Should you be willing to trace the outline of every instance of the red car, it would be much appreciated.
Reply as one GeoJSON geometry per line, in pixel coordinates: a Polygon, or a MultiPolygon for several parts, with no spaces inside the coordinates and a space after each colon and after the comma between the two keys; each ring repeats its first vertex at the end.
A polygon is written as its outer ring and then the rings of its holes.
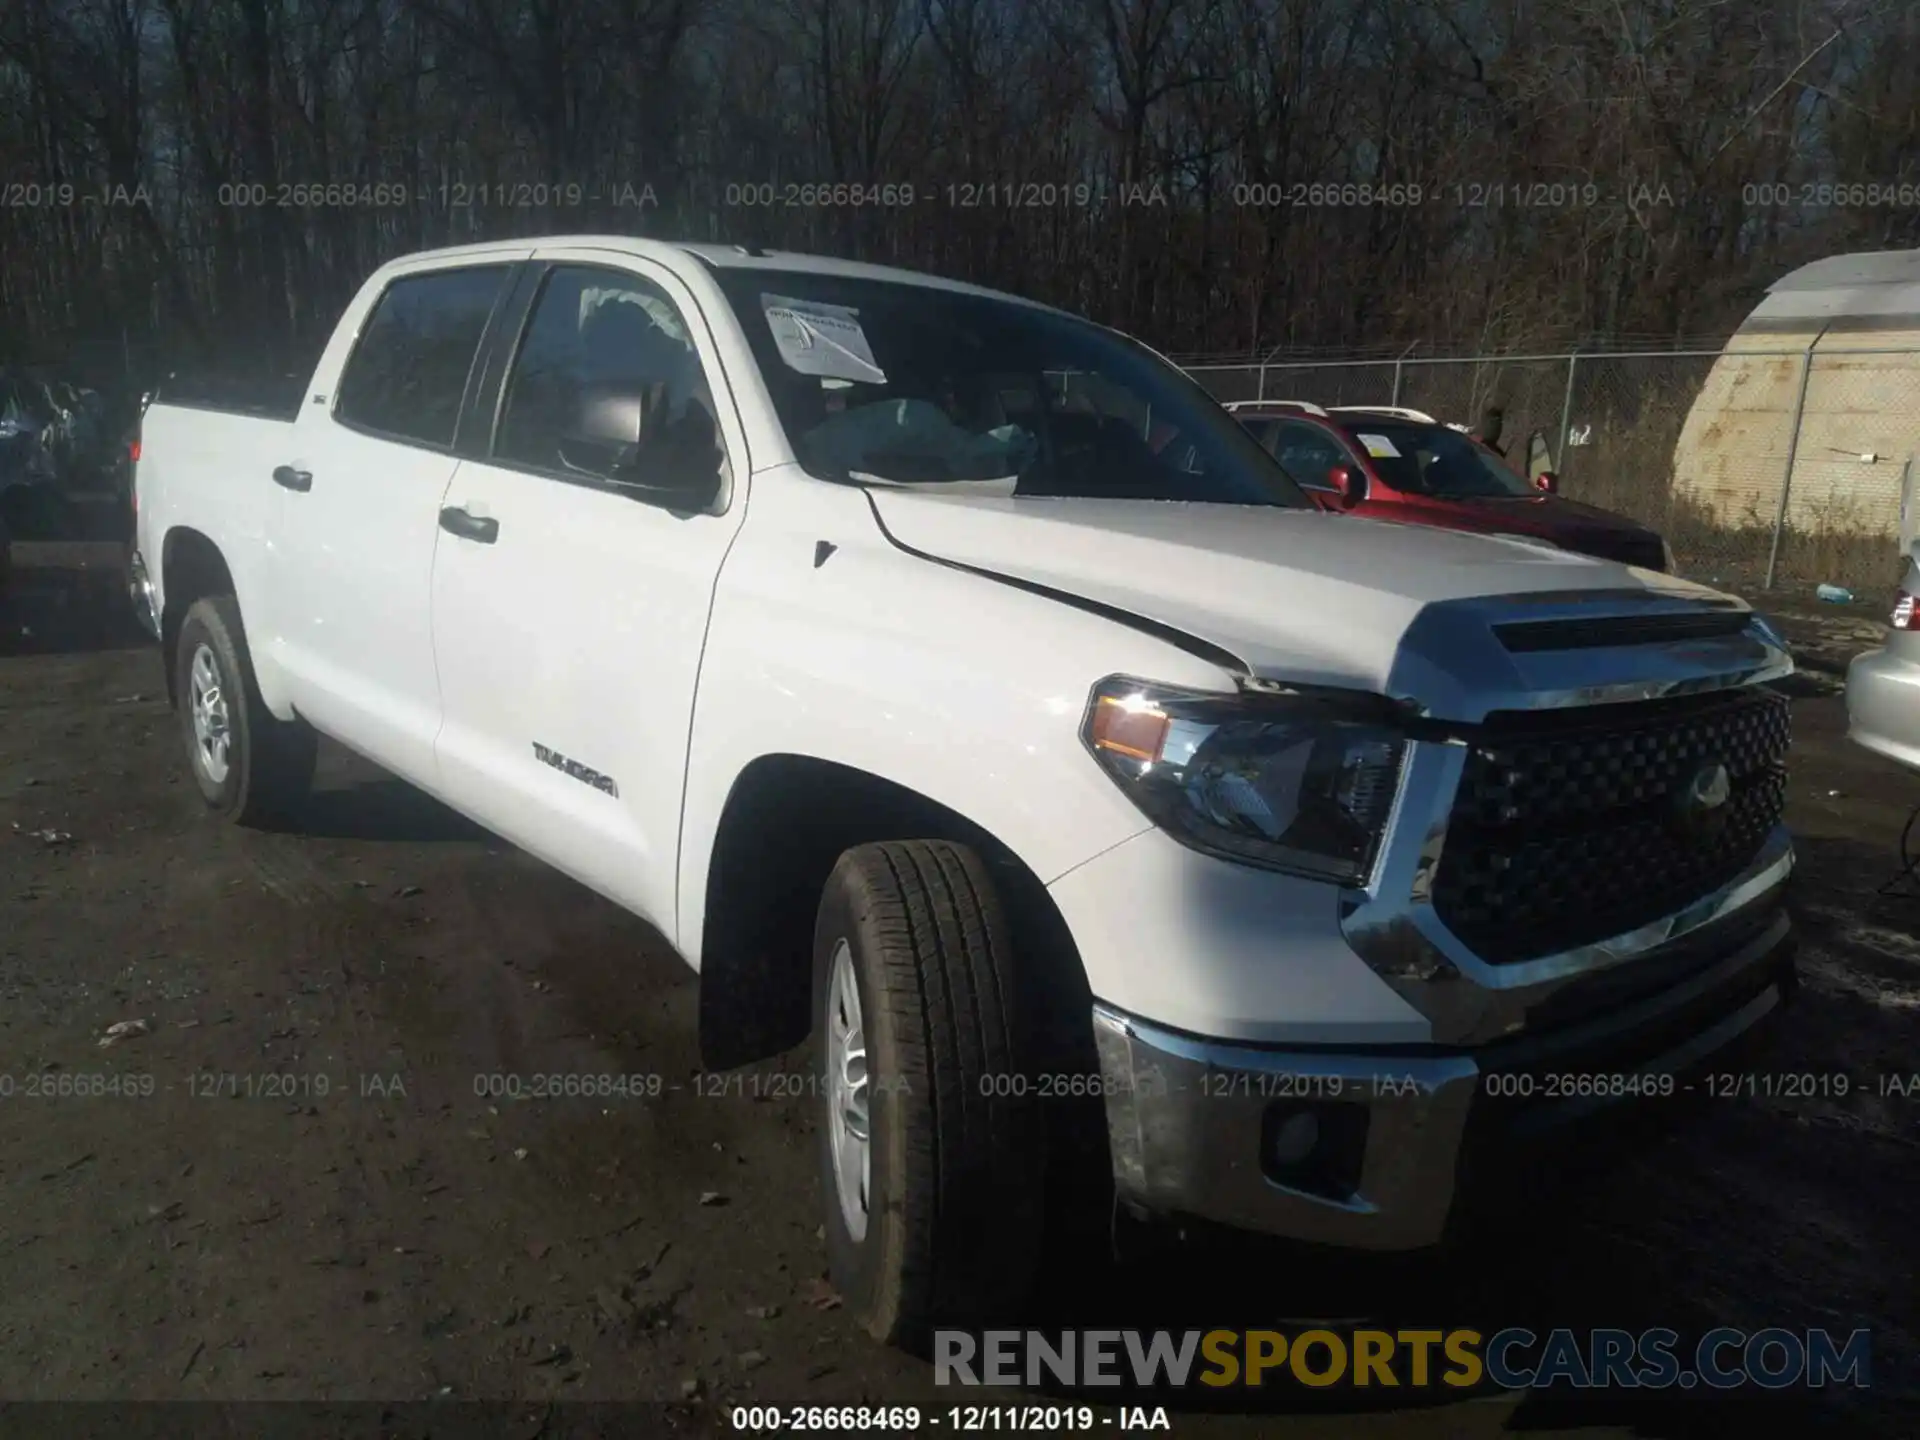
{"type": "MultiPolygon", "coordinates": [[[[1551,469],[1541,469],[1534,481],[1514,469],[1500,454],[1468,434],[1417,411],[1394,407],[1321,407],[1296,400],[1234,403],[1228,407],[1297,482],[1325,506],[1369,517],[1511,536],[1665,573],[1673,570],[1671,551],[1659,534],[1626,517],[1560,497],[1551,469]]],[[[1544,439],[1536,434],[1529,448],[1544,456],[1544,439]]]]}

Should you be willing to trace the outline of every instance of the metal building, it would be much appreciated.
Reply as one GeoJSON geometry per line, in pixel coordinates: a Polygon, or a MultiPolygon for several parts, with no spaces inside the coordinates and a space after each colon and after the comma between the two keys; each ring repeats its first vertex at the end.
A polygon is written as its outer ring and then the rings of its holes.
{"type": "Polygon", "coordinates": [[[1920,249],[1834,256],[1802,267],[1779,279],[1715,360],[1688,414],[1674,453],[1674,498],[1709,524],[1732,527],[1770,526],[1797,536],[1881,536],[1904,543],[1913,536],[1920,430],[1920,249]],[[1755,472],[1782,477],[1763,497],[1756,494],[1755,472]]]}

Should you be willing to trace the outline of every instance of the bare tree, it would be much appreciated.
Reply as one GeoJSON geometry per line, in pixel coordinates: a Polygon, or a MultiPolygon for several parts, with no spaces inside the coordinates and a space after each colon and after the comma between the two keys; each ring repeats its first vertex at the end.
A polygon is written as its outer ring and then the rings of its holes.
{"type": "Polygon", "coordinates": [[[1920,244],[1920,82],[1912,65],[1920,18],[1901,0],[1031,0],[17,0],[0,10],[0,171],[17,190],[0,214],[0,359],[118,354],[147,369],[205,358],[292,365],[309,352],[370,266],[405,250],[505,235],[600,229],[811,248],[922,266],[1030,293],[1137,330],[1166,350],[1492,345],[1546,347],[1609,336],[1647,340],[1732,327],[1768,282],[1800,260],[1841,250],[1920,244]],[[858,185],[844,203],[795,203],[786,186],[858,185]]]}

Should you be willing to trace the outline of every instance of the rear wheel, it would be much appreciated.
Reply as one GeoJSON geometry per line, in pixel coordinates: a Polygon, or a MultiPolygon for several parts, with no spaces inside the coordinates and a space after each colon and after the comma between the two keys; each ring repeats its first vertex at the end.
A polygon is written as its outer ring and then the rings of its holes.
{"type": "Polygon", "coordinates": [[[948,842],[914,841],[861,846],[843,854],[825,888],[815,936],[815,1015],[824,1108],[820,1148],[831,1277],[865,1328],[880,1341],[920,1348],[935,1326],[993,1323],[1021,1309],[1036,1267],[1044,1207],[1039,1119],[1021,1065],[1026,1046],[1008,923],[988,871],[974,851],[948,842]]]}
{"type": "Polygon", "coordinates": [[[282,816],[307,793],[313,770],[318,740],[311,728],[299,721],[280,721],[270,713],[260,695],[245,644],[237,603],[231,596],[209,596],[194,603],[179,628],[174,659],[179,713],[191,770],[207,806],[239,824],[252,824],[282,816]]]}

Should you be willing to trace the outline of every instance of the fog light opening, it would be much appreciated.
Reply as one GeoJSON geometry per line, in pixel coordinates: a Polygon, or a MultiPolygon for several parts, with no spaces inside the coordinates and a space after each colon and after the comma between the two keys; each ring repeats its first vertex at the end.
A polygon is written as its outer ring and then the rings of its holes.
{"type": "Polygon", "coordinates": [[[1295,1168],[1306,1160],[1319,1142],[1320,1129],[1317,1117],[1311,1111],[1303,1111],[1285,1118],[1276,1129],[1270,1149],[1270,1159],[1280,1168],[1295,1168]]]}
{"type": "Polygon", "coordinates": [[[1348,1102],[1282,1102],[1268,1106],[1261,1120],[1260,1164],[1263,1175],[1273,1184],[1338,1202],[1348,1202],[1359,1192],[1369,1123],[1367,1106],[1348,1102]]]}

